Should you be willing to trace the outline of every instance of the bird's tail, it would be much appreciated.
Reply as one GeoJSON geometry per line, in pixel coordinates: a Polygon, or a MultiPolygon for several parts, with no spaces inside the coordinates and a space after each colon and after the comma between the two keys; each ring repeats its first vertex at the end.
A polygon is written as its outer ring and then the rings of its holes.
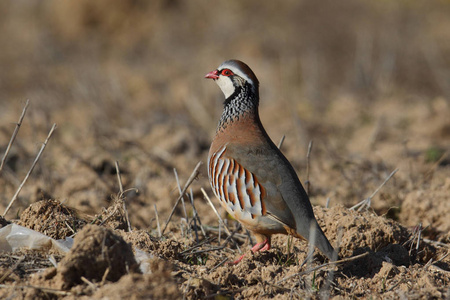
{"type": "Polygon", "coordinates": [[[335,261],[339,259],[338,256],[337,252],[335,250],[331,245],[329,241],[322,230],[318,224],[316,220],[315,220],[311,223],[310,232],[310,237],[309,241],[313,243],[312,239],[315,239],[314,244],[316,247],[332,261],[335,261]]]}
{"type": "Polygon", "coordinates": [[[306,239],[309,243],[313,243],[315,247],[316,247],[332,261],[335,261],[339,259],[337,251],[332,247],[329,241],[315,219],[311,221],[311,222],[309,231],[302,227],[296,230],[298,231],[294,233],[291,231],[290,233],[301,239],[306,239]],[[299,233],[299,229],[303,230],[303,234],[299,233]]]}

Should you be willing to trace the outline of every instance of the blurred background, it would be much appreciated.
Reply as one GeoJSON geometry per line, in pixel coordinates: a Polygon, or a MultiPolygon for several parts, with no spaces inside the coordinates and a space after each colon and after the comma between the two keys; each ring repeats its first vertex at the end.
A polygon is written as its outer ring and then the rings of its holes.
{"type": "MultiPolygon", "coordinates": [[[[261,117],[269,134],[276,143],[285,135],[284,151],[304,182],[307,148],[310,141],[314,141],[311,159],[311,194],[313,203],[324,205],[328,198],[334,204],[352,205],[369,196],[391,171],[399,167],[402,171],[384,188],[373,208],[384,214],[393,206],[401,206],[411,193],[424,186],[441,186],[448,176],[448,153],[450,142],[450,2],[442,0],[412,1],[293,1],[178,1],[109,0],[51,1],[16,0],[0,2],[0,148],[2,155],[27,98],[30,106],[5,168],[0,178],[0,210],[6,206],[29,168],[53,123],[57,123],[58,127],[27,185],[9,213],[11,219],[31,203],[43,198],[55,198],[86,213],[94,214],[109,203],[118,190],[113,161],[119,160],[125,188],[138,187],[140,194],[129,195],[133,226],[142,227],[153,226],[153,204],[157,203],[161,214],[167,215],[178,193],[173,168],[177,168],[182,185],[198,161],[206,161],[207,153],[222,107],[223,96],[216,84],[202,78],[226,59],[240,59],[251,67],[261,82],[261,117]],[[438,168],[443,168],[441,177],[436,175],[438,168]]],[[[210,192],[204,164],[199,180],[192,187],[197,196],[202,185],[210,192]]]]}

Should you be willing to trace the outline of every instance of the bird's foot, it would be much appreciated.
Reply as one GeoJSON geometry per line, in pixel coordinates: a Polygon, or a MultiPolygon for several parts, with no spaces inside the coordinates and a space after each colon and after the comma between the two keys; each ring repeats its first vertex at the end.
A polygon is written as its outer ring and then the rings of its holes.
{"type": "Polygon", "coordinates": [[[267,239],[262,242],[256,244],[251,250],[254,252],[269,250],[270,250],[271,247],[268,239],[267,239]]]}
{"type": "MultiPolygon", "coordinates": [[[[251,249],[251,251],[255,253],[255,252],[262,251],[270,250],[271,247],[268,239],[267,239],[262,242],[258,243],[254,246],[251,249]]],[[[232,262],[228,262],[228,264],[232,265],[236,265],[237,264],[244,258],[245,254],[245,253],[236,260],[232,262]]]]}

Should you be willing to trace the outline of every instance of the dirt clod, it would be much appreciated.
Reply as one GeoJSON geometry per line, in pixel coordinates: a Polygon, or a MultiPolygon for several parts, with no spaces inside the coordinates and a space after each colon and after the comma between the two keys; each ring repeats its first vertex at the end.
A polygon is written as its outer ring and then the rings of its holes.
{"type": "Polygon", "coordinates": [[[124,276],[115,284],[107,284],[94,293],[92,297],[96,299],[151,299],[180,299],[181,295],[176,282],[167,270],[165,270],[149,274],[129,274],[124,276]]]}
{"type": "Polygon", "coordinates": [[[332,240],[336,241],[340,231],[342,230],[342,239],[340,242],[340,256],[347,257],[352,255],[361,253],[368,249],[372,251],[377,251],[391,244],[398,244],[406,242],[410,235],[407,229],[402,226],[398,223],[390,219],[383,217],[377,216],[370,212],[358,212],[350,210],[341,206],[337,206],[329,209],[324,209],[320,207],[315,208],[316,217],[323,222],[326,235],[332,240]]]}
{"type": "Polygon", "coordinates": [[[19,225],[35,230],[55,239],[63,239],[81,229],[87,222],[78,215],[77,211],[63,204],[56,200],[48,199],[49,200],[44,200],[31,204],[28,208],[24,210],[20,216],[19,225]]]}
{"type": "Polygon", "coordinates": [[[93,225],[86,225],[75,237],[74,244],[69,252],[61,261],[56,269],[50,269],[40,276],[43,281],[52,280],[51,286],[58,289],[66,290],[83,283],[82,277],[94,283],[100,282],[104,279],[113,282],[117,281],[125,274],[136,272],[136,262],[131,247],[119,236],[109,229],[93,225]]]}

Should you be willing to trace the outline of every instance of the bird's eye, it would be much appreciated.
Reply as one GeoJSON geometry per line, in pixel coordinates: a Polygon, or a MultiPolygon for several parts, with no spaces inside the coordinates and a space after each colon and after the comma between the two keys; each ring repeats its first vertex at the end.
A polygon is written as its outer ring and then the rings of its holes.
{"type": "Polygon", "coordinates": [[[233,75],[233,72],[232,71],[228,69],[224,69],[223,71],[222,69],[221,75],[225,76],[229,76],[233,75]]]}

